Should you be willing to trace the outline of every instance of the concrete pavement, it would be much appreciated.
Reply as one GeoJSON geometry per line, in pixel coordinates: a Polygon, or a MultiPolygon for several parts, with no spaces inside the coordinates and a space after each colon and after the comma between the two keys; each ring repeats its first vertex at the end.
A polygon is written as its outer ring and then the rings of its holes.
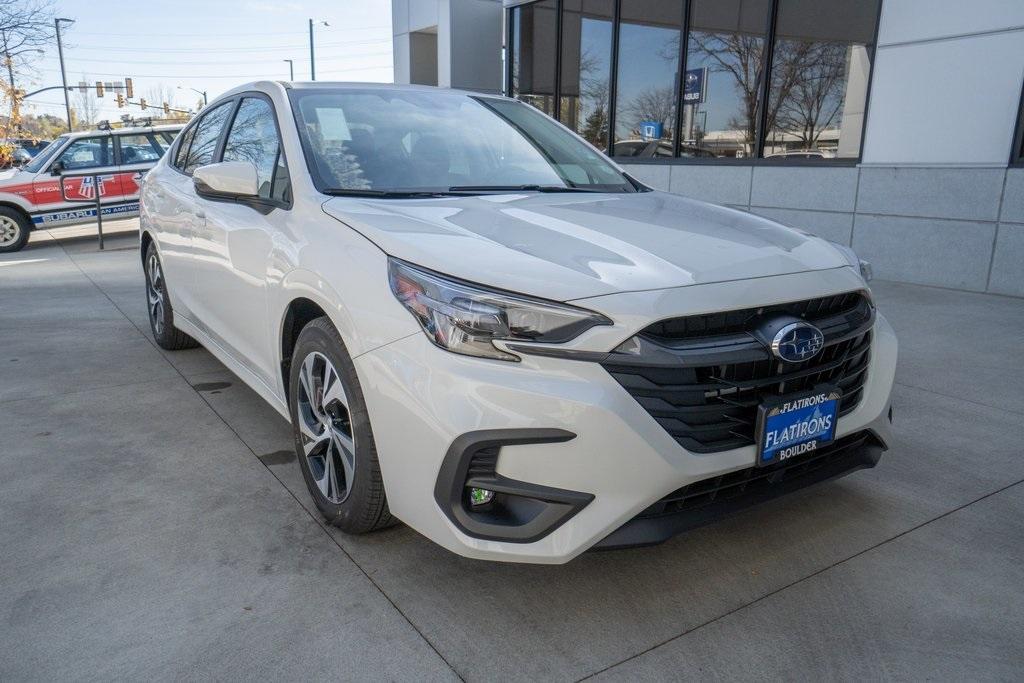
{"type": "Polygon", "coordinates": [[[897,439],[879,467],[727,519],[654,548],[587,554],[562,567],[535,567],[475,562],[452,555],[403,526],[365,537],[349,537],[321,524],[303,486],[287,423],[204,350],[163,353],[150,340],[132,221],[109,223],[108,251],[99,254],[86,229],[36,234],[27,250],[0,259],[0,679],[221,678],[445,679],[620,680],[680,678],[1017,678],[1024,662],[1024,371],[1019,343],[1024,333],[1024,300],[881,282],[874,287],[880,306],[901,335],[901,355],[895,399],[897,439]]]}

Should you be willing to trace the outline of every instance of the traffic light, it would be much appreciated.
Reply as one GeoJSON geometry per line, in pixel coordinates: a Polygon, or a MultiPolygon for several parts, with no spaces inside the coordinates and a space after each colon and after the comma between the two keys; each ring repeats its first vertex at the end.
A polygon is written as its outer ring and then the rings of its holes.
{"type": "Polygon", "coordinates": [[[96,97],[100,98],[104,97],[104,84],[102,81],[98,81],[95,83],[96,93],[96,97]]]}
{"type": "Polygon", "coordinates": [[[140,108],[144,110],[148,109],[147,108],[147,104],[145,98],[140,98],[139,103],[140,108]]]}
{"type": "Polygon", "coordinates": [[[124,80],[125,91],[125,95],[127,99],[132,99],[133,95],[133,82],[131,78],[126,77],[124,80]]]}
{"type": "Polygon", "coordinates": [[[163,104],[163,109],[165,116],[169,116],[170,114],[170,108],[169,103],[165,101],[163,104]]]}
{"type": "Polygon", "coordinates": [[[123,108],[125,105],[125,97],[121,92],[116,94],[118,108],[123,108]]]}

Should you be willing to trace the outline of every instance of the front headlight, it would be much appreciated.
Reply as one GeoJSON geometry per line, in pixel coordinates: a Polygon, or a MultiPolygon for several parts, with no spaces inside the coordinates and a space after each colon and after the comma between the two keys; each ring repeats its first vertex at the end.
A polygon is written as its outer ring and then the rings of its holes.
{"type": "Polygon", "coordinates": [[[842,253],[850,265],[858,270],[866,282],[870,283],[873,277],[873,270],[870,262],[859,258],[853,249],[840,243],[830,242],[834,247],[842,253]]]}
{"type": "Polygon", "coordinates": [[[567,342],[593,326],[611,324],[610,320],[597,313],[571,306],[493,290],[451,279],[389,257],[389,278],[392,291],[398,299],[414,316],[430,340],[439,347],[457,353],[473,356],[518,362],[518,357],[494,346],[493,340],[554,343],[567,342]]]}

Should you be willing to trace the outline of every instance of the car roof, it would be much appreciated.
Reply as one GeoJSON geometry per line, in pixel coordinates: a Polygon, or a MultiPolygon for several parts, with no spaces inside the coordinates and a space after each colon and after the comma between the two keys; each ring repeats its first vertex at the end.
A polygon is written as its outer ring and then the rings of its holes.
{"type": "Polygon", "coordinates": [[[273,88],[301,90],[315,90],[319,89],[328,90],[371,90],[417,92],[430,92],[442,94],[450,94],[454,96],[481,96],[504,97],[500,93],[446,88],[433,86],[384,83],[333,81],[256,81],[234,87],[217,98],[218,100],[236,95],[245,92],[249,92],[263,88],[273,88]]]}
{"type": "Polygon", "coordinates": [[[112,128],[107,130],[97,129],[93,129],[62,134],[63,137],[74,139],[85,137],[93,137],[104,134],[130,134],[167,131],[180,131],[189,122],[183,122],[180,124],[170,124],[150,126],[140,126],[120,128],[112,128]]]}

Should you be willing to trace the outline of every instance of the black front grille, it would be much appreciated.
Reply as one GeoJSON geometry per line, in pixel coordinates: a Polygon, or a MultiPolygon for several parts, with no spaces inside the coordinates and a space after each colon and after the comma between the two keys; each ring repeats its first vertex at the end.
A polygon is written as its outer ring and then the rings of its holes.
{"type": "Polygon", "coordinates": [[[868,432],[860,432],[845,437],[826,447],[805,456],[764,468],[752,467],[693,483],[676,490],[642,512],[638,518],[653,518],[665,515],[676,515],[699,510],[711,505],[737,505],[745,499],[756,499],[769,496],[772,489],[785,485],[788,489],[798,485],[802,480],[813,481],[818,479],[816,473],[827,468],[837,474],[861,463],[857,460],[860,450],[874,437],[868,432]]]}
{"type": "Polygon", "coordinates": [[[647,327],[642,334],[661,341],[674,341],[748,332],[756,321],[770,315],[786,314],[810,320],[815,320],[831,316],[851,314],[867,302],[861,292],[853,291],[830,296],[774,305],[675,318],[655,323],[647,327]]]}
{"type": "Polygon", "coordinates": [[[645,349],[637,356],[622,352],[610,354],[602,365],[680,445],[695,453],[717,452],[754,444],[758,405],[767,397],[808,391],[823,383],[842,389],[839,416],[850,413],[861,400],[869,362],[874,312],[869,300],[860,291],[774,306],[674,319],[653,324],[638,335],[645,349]],[[825,334],[825,347],[814,359],[801,363],[786,363],[775,358],[753,333],[759,322],[776,315],[799,317],[817,325],[825,334]]]}

